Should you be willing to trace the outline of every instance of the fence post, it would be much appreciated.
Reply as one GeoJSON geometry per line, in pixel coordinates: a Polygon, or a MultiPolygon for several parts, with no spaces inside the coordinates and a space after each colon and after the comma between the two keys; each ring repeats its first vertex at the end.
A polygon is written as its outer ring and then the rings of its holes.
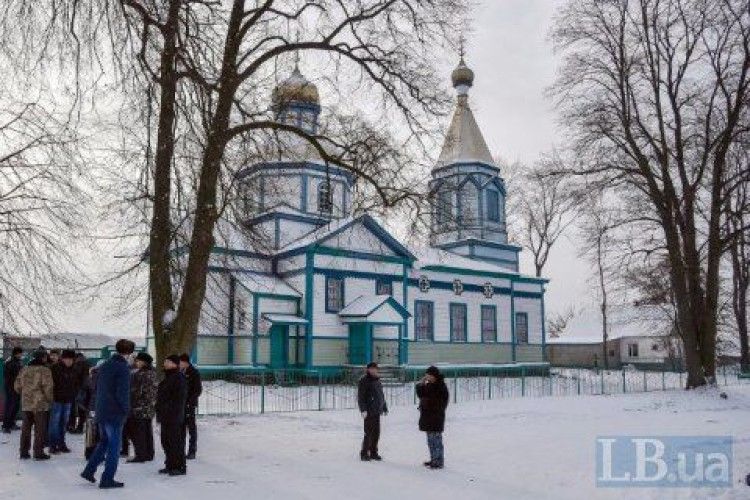
{"type": "Polygon", "coordinates": [[[605,394],[604,387],[604,374],[602,369],[600,372],[600,389],[601,389],[600,393],[603,395],[605,394]]]}
{"type": "Polygon", "coordinates": [[[666,389],[666,372],[664,366],[662,369],[662,390],[665,391],[666,389]]]}
{"type": "Polygon", "coordinates": [[[322,409],[322,372],[318,371],[318,410],[321,411],[322,409]]]}
{"type": "Polygon", "coordinates": [[[454,399],[454,404],[457,403],[457,386],[458,388],[457,381],[458,378],[455,373],[454,374],[454,379],[453,377],[454,387],[453,393],[454,399]]]}
{"type": "Polygon", "coordinates": [[[492,375],[491,373],[488,377],[488,399],[491,400],[492,400],[492,375]]]}
{"type": "Polygon", "coordinates": [[[265,384],[266,373],[264,369],[261,373],[261,396],[260,409],[260,413],[263,414],[265,410],[265,388],[266,382],[265,384]]]}
{"type": "Polygon", "coordinates": [[[680,371],[679,374],[679,388],[682,388],[683,386],[682,377],[682,371],[680,371]]]}
{"type": "Polygon", "coordinates": [[[728,385],[727,381],[726,366],[725,364],[722,368],[724,379],[724,385],[726,386],[728,385]]]}
{"type": "Polygon", "coordinates": [[[643,372],[643,392],[647,392],[648,391],[647,386],[647,374],[645,370],[643,372]]]}
{"type": "Polygon", "coordinates": [[[625,370],[624,370],[620,373],[622,373],[622,391],[624,395],[626,392],[626,377],[625,370]]]}
{"type": "Polygon", "coordinates": [[[577,394],[580,395],[581,393],[581,370],[579,367],[578,371],[577,380],[577,394]]]}
{"type": "Polygon", "coordinates": [[[521,371],[521,387],[522,397],[525,396],[525,366],[522,366],[521,371]]]}

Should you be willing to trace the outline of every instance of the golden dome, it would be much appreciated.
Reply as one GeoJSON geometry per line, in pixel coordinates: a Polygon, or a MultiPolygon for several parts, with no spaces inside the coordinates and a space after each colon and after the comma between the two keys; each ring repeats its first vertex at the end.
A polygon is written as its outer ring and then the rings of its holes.
{"type": "Polygon", "coordinates": [[[472,86],[474,78],[474,73],[465,63],[463,57],[461,57],[459,64],[453,71],[451,75],[452,82],[454,87],[465,86],[472,86]]]}
{"type": "Polygon", "coordinates": [[[319,95],[317,87],[303,76],[296,65],[289,78],[282,82],[273,90],[272,99],[274,105],[277,106],[284,103],[299,102],[314,104],[319,106],[319,95]]]}

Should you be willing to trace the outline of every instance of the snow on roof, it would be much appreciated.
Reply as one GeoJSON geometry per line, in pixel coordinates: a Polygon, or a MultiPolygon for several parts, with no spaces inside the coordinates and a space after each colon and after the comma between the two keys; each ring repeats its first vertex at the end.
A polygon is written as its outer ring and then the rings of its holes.
{"type": "Polygon", "coordinates": [[[388,295],[367,295],[358,297],[339,311],[339,316],[367,316],[387,301],[391,297],[388,295]]]}
{"type": "Polygon", "coordinates": [[[301,297],[301,293],[299,292],[279,277],[263,274],[236,272],[233,274],[240,284],[251,292],[256,293],[261,293],[292,296],[297,297],[301,297]]]}
{"type": "Polygon", "coordinates": [[[352,216],[339,219],[335,219],[315,230],[291,242],[285,246],[280,248],[276,253],[278,254],[285,253],[291,250],[301,248],[314,243],[319,240],[324,239],[331,234],[342,228],[356,219],[363,216],[361,215],[356,217],[352,216]]]}
{"type": "Polygon", "coordinates": [[[425,246],[414,251],[418,258],[414,266],[415,269],[420,269],[427,266],[437,265],[491,272],[500,272],[510,274],[518,275],[519,273],[489,262],[473,259],[434,247],[425,246]]]}
{"type": "MultiPolygon", "coordinates": [[[[670,331],[669,323],[663,313],[654,308],[637,308],[628,304],[615,304],[608,308],[608,338],[612,340],[629,337],[654,337],[668,335],[670,331]]],[[[594,343],[601,342],[602,336],[602,321],[600,311],[594,307],[585,307],[579,311],[567,324],[559,337],[546,339],[548,343],[594,343]]]]}
{"type": "Polygon", "coordinates": [[[281,324],[300,324],[304,325],[308,324],[308,320],[302,317],[291,314],[273,313],[264,313],[260,316],[272,323],[281,324]]]}

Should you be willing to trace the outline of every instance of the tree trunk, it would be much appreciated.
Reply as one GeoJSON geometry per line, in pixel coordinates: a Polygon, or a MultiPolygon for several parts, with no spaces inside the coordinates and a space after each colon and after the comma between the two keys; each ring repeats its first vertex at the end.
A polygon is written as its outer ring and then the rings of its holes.
{"type": "Polygon", "coordinates": [[[161,53],[159,86],[160,92],[158,121],[157,144],[154,168],[154,191],[153,210],[148,252],[149,266],[149,290],[151,297],[151,319],[156,349],[156,366],[160,369],[165,357],[175,351],[169,331],[164,327],[164,319],[167,312],[174,309],[174,303],[170,265],[170,247],[172,239],[171,210],[171,171],[174,152],[174,128],[176,120],[175,109],[178,76],[175,65],[179,12],[182,0],[170,0],[168,14],[162,32],[164,46],[161,53]]]}

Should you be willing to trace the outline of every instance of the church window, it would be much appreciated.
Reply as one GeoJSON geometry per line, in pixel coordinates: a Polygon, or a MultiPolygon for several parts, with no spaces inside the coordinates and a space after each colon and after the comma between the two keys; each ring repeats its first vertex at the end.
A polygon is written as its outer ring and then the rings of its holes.
{"type": "Polygon", "coordinates": [[[450,339],[454,342],[466,342],[467,338],[467,308],[466,304],[452,303],[450,305],[450,339]]]}
{"type": "Polygon", "coordinates": [[[487,220],[494,222],[499,222],[500,220],[499,195],[498,191],[490,190],[487,193],[487,220]]]}
{"type": "Polygon", "coordinates": [[[481,334],[483,342],[495,342],[497,339],[497,327],[496,306],[492,305],[481,305],[481,334]]]}
{"type": "Polygon", "coordinates": [[[320,183],[318,187],[318,208],[320,213],[325,214],[332,214],[332,193],[330,181],[326,180],[320,183]]]}
{"type": "Polygon", "coordinates": [[[519,312],[515,314],[515,323],[516,344],[528,344],[528,314],[519,312]]]}
{"type": "Polygon", "coordinates": [[[433,340],[434,328],[434,314],[433,303],[428,301],[423,301],[417,300],[415,303],[415,340],[433,340]]]}
{"type": "Polygon", "coordinates": [[[332,277],[326,277],[326,312],[339,312],[344,306],[344,279],[332,277]]]}
{"type": "Polygon", "coordinates": [[[392,286],[392,281],[388,279],[376,279],[376,295],[392,295],[393,291],[392,286]]]}
{"type": "Polygon", "coordinates": [[[451,191],[439,191],[437,198],[437,223],[442,225],[450,222],[453,210],[452,195],[451,191]]]}

